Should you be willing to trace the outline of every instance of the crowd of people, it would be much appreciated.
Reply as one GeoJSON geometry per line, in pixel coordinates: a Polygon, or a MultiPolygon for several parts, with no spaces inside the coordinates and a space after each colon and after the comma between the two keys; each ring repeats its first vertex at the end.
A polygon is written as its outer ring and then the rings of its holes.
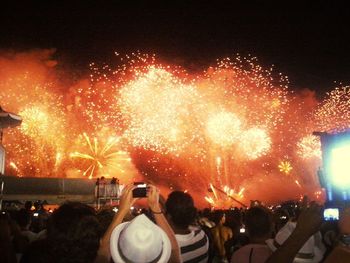
{"type": "Polygon", "coordinates": [[[155,185],[147,185],[147,207],[136,209],[139,198],[133,198],[134,184],[125,186],[121,195],[118,207],[105,207],[97,210],[91,206],[77,202],[66,202],[52,212],[46,211],[40,203],[26,202],[23,208],[15,211],[2,211],[0,218],[0,261],[5,263],[10,262],[72,262],[121,263],[174,262],[253,263],[324,262],[328,263],[339,262],[350,262],[350,245],[345,238],[349,238],[350,230],[350,208],[342,210],[340,221],[323,221],[322,206],[306,199],[301,202],[286,202],[274,207],[266,207],[258,203],[252,203],[249,208],[234,208],[227,210],[206,209],[198,211],[190,194],[180,191],[173,191],[165,199],[155,185]]]}

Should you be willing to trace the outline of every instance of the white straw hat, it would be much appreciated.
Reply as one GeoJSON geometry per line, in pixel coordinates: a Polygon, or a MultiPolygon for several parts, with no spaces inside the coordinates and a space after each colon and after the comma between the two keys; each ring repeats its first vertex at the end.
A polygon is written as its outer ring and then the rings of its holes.
{"type": "Polygon", "coordinates": [[[132,262],[139,263],[156,262],[165,263],[169,260],[171,252],[171,245],[169,239],[164,231],[150,220],[144,215],[139,215],[131,221],[120,224],[113,230],[110,241],[110,248],[112,257],[115,263],[121,263],[132,262]]]}

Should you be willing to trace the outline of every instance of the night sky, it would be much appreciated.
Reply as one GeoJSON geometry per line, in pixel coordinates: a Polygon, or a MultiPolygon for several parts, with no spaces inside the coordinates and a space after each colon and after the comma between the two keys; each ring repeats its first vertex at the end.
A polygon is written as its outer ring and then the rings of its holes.
{"type": "Polygon", "coordinates": [[[277,71],[289,76],[292,89],[310,88],[317,91],[320,96],[337,85],[333,81],[350,84],[350,10],[330,0],[328,4],[307,3],[283,5],[264,1],[255,1],[248,4],[243,1],[212,1],[212,4],[202,1],[188,1],[184,2],[170,1],[157,2],[151,1],[127,1],[23,1],[27,4],[14,1],[2,5],[0,20],[0,49],[24,51],[36,48],[57,48],[56,57],[61,64],[66,64],[81,70],[88,69],[88,63],[93,61],[110,63],[114,56],[114,51],[123,52],[141,51],[147,53],[153,53],[169,63],[183,66],[191,71],[203,70],[209,65],[214,64],[216,59],[236,54],[257,56],[261,65],[268,67],[274,64],[277,71]]]}

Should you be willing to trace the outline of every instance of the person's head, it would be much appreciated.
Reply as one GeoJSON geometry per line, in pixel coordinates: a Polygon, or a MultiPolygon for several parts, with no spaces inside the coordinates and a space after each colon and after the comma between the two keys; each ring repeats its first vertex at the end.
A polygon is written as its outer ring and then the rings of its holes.
{"type": "Polygon", "coordinates": [[[205,217],[209,217],[210,213],[210,209],[209,208],[205,208],[205,210],[204,208],[201,214],[201,216],[205,217]]]}
{"type": "Polygon", "coordinates": [[[97,214],[97,218],[100,224],[101,237],[103,235],[108,228],[113,219],[115,212],[111,209],[101,209],[97,214]]]}
{"type": "Polygon", "coordinates": [[[28,211],[30,211],[33,205],[32,201],[26,201],[24,205],[24,208],[28,211]]]}
{"type": "Polygon", "coordinates": [[[58,262],[92,262],[95,260],[99,246],[100,236],[99,222],[98,221],[94,209],[84,204],[76,202],[69,202],[60,206],[51,216],[48,228],[48,239],[52,246],[52,252],[56,255],[59,260],[58,262]]]}
{"type": "Polygon", "coordinates": [[[174,191],[169,195],[165,204],[166,212],[168,217],[171,221],[174,226],[184,229],[189,227],[188,226],[194,222],[197,213],[192,197],[187,193],[180,191],[174,191]]]}
{"type": "Polygon", "coordinates": [[[38,201],[34,202],[35,211],[36,210],[40,210],[42,207],[42,205],[40,201],[38,201]]]}
{"type": "Polygon", "coordinates": [[[113,231],[110,240],[110,249],[113,260],[118,263],[145,262],[159,263],[168,262],[171,252],[171,246],[169,238],[164,231],[144,215],[143,214],[134,218],[132,221],[119,224],[113,231]]]}
{"type": "Polygon", "coordinates": [[[212,216],[212,221],[217,225],[224,224],[225,222],[225,214],[223,210],[218,210],[214,211],[214,212],[212,216]]]}
{"type": "Polygon", "coordinates": [[[284,209],[276,209],[273,214],[275,224],[276,232],[278,232],[290,219],[290,214],[284,209]]]}
{"type": "Polygon", "coordinates": [[[248,234],[251,238],[269,238],[272,232],[273,228],[273,224],[271,212],[266,208],[261,206],[254,206],[247,210],[245,217],[245,224],[248,234]]]}

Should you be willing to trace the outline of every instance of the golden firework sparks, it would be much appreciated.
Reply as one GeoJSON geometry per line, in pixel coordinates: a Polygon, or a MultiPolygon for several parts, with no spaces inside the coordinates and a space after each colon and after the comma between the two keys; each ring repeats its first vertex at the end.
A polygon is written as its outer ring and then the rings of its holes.
{"type": "Polygon", "coordinates": [[[287,174],[289,174],[293,168],[290,162],[288,161],[281,161],[279,165],[278,166],[279,170],[284,173],[287,174]]]}
{"type": "Polygon", "coordinates": [[[89,136],[85,133],[82,134],[88,149],[88,152],[79,152],[77,151],[70,153],[70,157],[80,159],[88,163],[88,167],[83,171],[83,176],[86,176],[91,179],[97,175],[109,176],[111,172],[119,171],[124,172],[120,163],[124,161],[128,161],[132,160],[128,156],[127,152],[116,149],[118,145],[120,138],[118,137],[110,137],[104,144],[99,143],[98,139],[95,136],[92,141],[89,136]]]}
{"type": "Polygon", "coordinates": [[[261,156],[266,154],[271,148],[272,146],[272,142],[266,131],[260,128],[254,127],[243,132],[243,133],[240,138],[240,147],[249,159],[256,159],[261,156]]]}
{"type": "Polygon", "coordinates": [[[343,87],[338,87],[328,93],[326,98],[319,106],[315,113],[315,117],[317,129],[321,131],[343,131],[350,128],[350,110],[349,112],[350,104],[350,86],[345,86],[343,87]]]}
{"type": "Polygon", "coordinates": [[[321,157],[321,143],[319,137],[312,135],[308,135],[304,137],[297,143],[298,151],[297,151],[300,157],[302,157],[304,159],[314,158],[315,157],[320,159],[321,157]]]}
{"type": "Polygon", "coordinates": [[[191,124],[191,119],[193,115],[192,111],[195,106],[195,101],[200,98],[195,88],[191,85],[185,84],[178,78],[164,69],[150,66],[146,73],[140,73],[137,79],[128,83],[120,91],[120,102],[121,111],[128,125],[124,135],[134,147],[141,147],[165,153],[170,152],[178,152],[192,142],[199,134],[195,132],[197,126],[191,124]]]}
{"type": "MultiPolygon", "coordinates": [[[[71,87],[67,87],[60,82],[47,77],[46,70],[34,68],[20,61],[10,67],[0,59],[0,102],[6,109],[23,114],[23,126],[7,131],[4,140],[9,160],[16,164],[19,172],[26,176],[63,176],[68,169],[80,168],[87,177],[110,174],[125,169],[120,160],[130,158],[120,151],[119,143],[105,139],[117,134],[131,151],[145,150],[146,154],[133,154],[134,161],[140,162],[140,172],[155,177],[167,176],[167,181],[175,180],[191,191],[195,180],[206,186],[211,182],[218,183],[220,174],[212,172],[219,168],[225,170],[227,195],[239,196],[243,189],[230,189],[231,181],[238,184],[256,174],[257,169],[265,170],[261,174],[275,172],[275,165],[282,156],[299,154],[300,160],[310,153],[317,152],[317,142],[307,139],[301,140],[297,147],[293,146],[306,130],[295,130],[296,123],[288,113],[298,109],[294,95],[288,91],[288,78],[280,74],[276,74],[274,69],[261,67],[256,58],[239,56],[218,60],[217,64],[202,73],[189,73],[179,67],[159,64],[154,56],[135,52],[124,56],[116,54],[121,63],[114,66],[90,64],[91,75],[89,80],[80,80],[71,87]],[[143,171],[144,164],[148,164],[156,172],[143,171]],[[104,128],[109,130],[102,136],[96,135],[104,128]],[[79,142],[74,142],[80,133],[79,142]],[[221,158],[218,164],[217,155],[221,158]]],[[[337,88],[320,104],[315,116],[316,123],[307,127],[348,128],[349,88],[337,88]]],[[[226,198],[213,190],[212,201],[217,204],[226,198]]],[[[294,171],[299,171],[300,165],[293,159],[294,171]]],[[[305,120],[301,118],[298,127],[303,125],[305,120]]],[[[41,64],[41,59],[32,65],[41,64]]]]}
{"type": "Polygon", "coordinates": [[[228,112],[220,112],[220,113],[212,115],[209,119],[207,123],[207,131],[208,135],[213,142],[222,146],[227,147],[231,146],[238,138],[241,132],[240,128],[241,124],[241,120],[236,116],[232,113],[228,112]]]}

